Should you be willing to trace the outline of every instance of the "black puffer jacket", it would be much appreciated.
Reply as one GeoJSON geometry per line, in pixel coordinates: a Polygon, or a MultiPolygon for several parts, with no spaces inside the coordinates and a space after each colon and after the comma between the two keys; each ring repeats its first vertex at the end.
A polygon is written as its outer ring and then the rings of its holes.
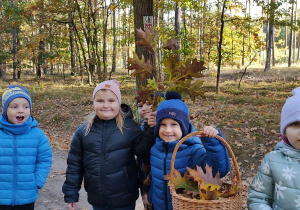
{"type": "MultiPolygon", "coordinates": [[[[140,127],[132,118],[132,114],[127,114],[124,122],[123,135],[118,128],[115,119],[106,121],[96,118],[90,130],[89,134],[85,136],[85,124],[81,125],[76,131],[71,144],[67,162],[66,180],[62,189],[65,196],[64,198],[66,203],[78,202],[79,197],[78,193],[80,189],[84,177],[84,186],[88,196],[88,202],[92,205],[100,207],[124,207],[134,204],[138,197],[138,186],[137,169],[135,159],[135,155],[144,158],[150,155],[150,150],[155,140],[154,135],[154,129],[146,125],[144,132],[141,131],[140,127]]],[[[131,111],[130,108],[122,106],[122,109],[131,111]]]]}

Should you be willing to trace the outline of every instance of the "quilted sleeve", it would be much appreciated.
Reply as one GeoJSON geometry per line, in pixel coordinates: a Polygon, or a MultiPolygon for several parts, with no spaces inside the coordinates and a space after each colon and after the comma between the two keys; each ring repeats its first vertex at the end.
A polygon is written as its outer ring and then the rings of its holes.
{"type": "Polygon", "coordinates": [[[144,129],[142,132],[139,126],[137,128],[134,132],[135,136],[133,141],[134,143],[133,147],[136,155],[141,158],[144,159],[146,159],[150,157],[150,151],[155,142],[154,131],[154,127],[149,127],[147,123],[145,123],[144,128],[144,129]]]}
{"type": "Polygon", "coordinates": [[[36,166],[35,171],[35,177],[38,189],[41,189],[44,185],[45,183],[52,164],[52,150],[49,141],[47,137],[43,131],[41,131],[41,135],[39,140],[37,152],[36,166]]]}
{"type": "Polygon", "coordinates": [[[80,128],[78,128],[75,133],[73,137],[68,155],[67,162],[66,179],[63,185],[62,190],[65,195],[64,194],[64,199],[66,203],[78,202],[79,198],[79,191],[81,187],[82,182],[84,173],[83,160],[83,149],[81,143],[82,135],[83,135],[80,128]]]}
{"type": "MultiPolygon", "coordinates": [[[[202,137],[201,140],[205,149],[201,148],[196,151],[197,155],[195,155],[199,158],[196,158],[197,164],[195,164],[201,166],[204,171],[205,171],[205,167],[207,163],[213,170],[213,175],[215,175],[219,170],[220,176],[220,177],[224,177],[230,170],[230,162],[229,155],[227,149],[223,143],[221,143],[217,138],[202,137]]],[[[222,136],[221,132],[219,130],[219,135],[222,136]]]]}
{"type": "Polygon", "coordinates": [[[249,191],[247,203],[248,207],[249,210],[266,209],[272,209],[271,207],[273,199],[274,183],[274,181],[270,171],[268,155],[263,159],[263,160],[256,174],[249,187],[249,191]]]}

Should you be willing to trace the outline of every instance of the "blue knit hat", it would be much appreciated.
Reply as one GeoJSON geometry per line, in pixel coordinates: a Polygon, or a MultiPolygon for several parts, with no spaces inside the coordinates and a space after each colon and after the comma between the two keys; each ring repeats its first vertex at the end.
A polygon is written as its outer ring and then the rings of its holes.
{"type": "Polygon", "coordinates": [[[189,113],[188,106],[181,100],[181,96],[179,93],[170,91],[165,94],[166,99],[159,104],[156,111],[156,124],[154,132],[156,138],[157,137],[159,136],[159,130],[160,124],[163,119],[170,118],[176,120],[180,125],[182,132],[183,136],[187,135],[189,130],[189,123],[190,125],[189,118],[189,113]]]}
{"type": "Polygon", "coordinates": [[[292,94],[294,96],[289,97],[283,107],[281,113],[281,118],[280,131],[284,136],[286,127],[292,123],[299,121],[300,121],[300,87],[293,89],[292,94]]]}
{"type": "Polygon", "coordinates": [[[24,87],[16,85],[10,85],[5,91],[2,96],[2,113],[5,118],[7,118],[7,108],[10,102],[14,99],[19,97],[27,99],[29,103],[31,110],[32,105],[31,100],[29,93],[24,87]]]}

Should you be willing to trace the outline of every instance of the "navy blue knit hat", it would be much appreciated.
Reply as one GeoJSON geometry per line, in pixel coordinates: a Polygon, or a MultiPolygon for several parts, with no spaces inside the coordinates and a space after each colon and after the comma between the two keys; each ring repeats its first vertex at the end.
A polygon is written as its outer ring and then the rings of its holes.
{"type": "Polygon", "coordinates": [[[176,120],[180,125],[182,132],[183,136],[187,135],[189,130],[189,113],[188,106],[181,100],[181,96],[179,93],[170,91],[165,94],[166,99],[159,104],[156,111],[156,124],[154,132],[156,138],[157,137],[159,136],[159,130],[160,124],[163,119],[170,118],[176,120]]]}
{"type": "Polygon", "coordinates": [[[29,93],[24,87],[17,85],[10,85],[5,91],[2,96],[2,113],[5,118],[7,118],[7,112],[6,114],[7,108],[10,102],[14,99],[19,97],[27,99],[29,103],[31,110],[32,105],[31,100],[29,93]]]}

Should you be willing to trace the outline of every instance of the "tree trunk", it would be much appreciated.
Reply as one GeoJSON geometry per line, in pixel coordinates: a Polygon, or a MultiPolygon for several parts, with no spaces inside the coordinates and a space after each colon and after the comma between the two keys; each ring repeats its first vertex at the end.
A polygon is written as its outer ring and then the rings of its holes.
{"type": "MultiPolygon", "coordinates": [[[[112,15],[113,19],[113,45],[112,60],[112,67],[111,72],[115,72],[116,68],[116,46],[117,42],[116,37],[116,23],[115,10],[113,10],[113,15],[112,13],[113,17],[112,15]]],[[[115,2],[116,1],[112,0],[113,5],[115,2]]]]}
{"type": "MultiPolygon", "coordinates": [[[[153,16],[153,0],[133,0],[134,23],[134,25],[135,29],[140,29],[145,30],[143,22],[143,16],[153,16]]],[[[139,58],[141,60],[143,56],[146,63],[149,58],[154,68],[152,77],[156,77],[156,74],[155,67],[153,64],[154,62],[153,55],[150,55],[148,51],[146,50],[144,46],[139,46],[135,45],[135,52],[139,58]]],[[[148,77],[142,80],[138,75],[136,78],[136,89],[140,91],[140,86],[146,86],[148,77]]],[[[138,41],[136,30],[135,32],[135,41],[138,41]]]]}
{"type": "Polygon", "coordinates": [[[89,18],[84,18],[82,13],[80,4],[79,4],[78,0],[75,0],[75,8],[78,13],[79,19],[78,24],[79,26],[77,27],[81,28],[81,30],[85,39],[85,42],[87,43],[83,43],[84,41],[81,37],[78,31],[76,26],[73,20],[73,26],[75,33],[78,38],[77,41],[79,42],[81,51],[82,51],[83,61],[84,65],[88,75],[88,81],[89,85],[92,85],[92,73],[94,72],[89,72],[94,69],[89,66],[94,65],[92,62],[88,63],[88,60],[92,59],[92,57],[90,51],[90,42],[91,38],[89,33],[86,31],[90,31],[90,16],[87,17],[89,18]],[[87,58],[88,55],[88,59],[87,58]]]}
{"type": "Polygon", "coordinates": [[[74,39],[75,38],[74,42],[75,40],[76,52],[76,57],[79,63],[79,73],[81,77],[81,84],[83,84],[84,80],[83,82],[83,78],[84,72],[83,73],[84,65],[82,64],[82,60],[80,54],[80,49],[78,45],[78,41],[77,40],[75,35],[74,39]]]}
{"type": "MultiPolygon", "coordinates": [[[[87,71],[88,77],[88,81],[89,85],[92,85],[92,79],[89,71],[88,70],[86,54],[84,44],[81,38],[80,37],[79,33],[76,26],[73,20],[73,27],[76,35],[75,37],[78,50],[80,45],[81,52],[83,59],[83,65],[80,64],[81,67],[84,66],[86,71],[87,71]],[[78,45],[79,43],[79,47],[78,45]]],[[[76,8],[78,11],[80,17],[81,14],[80,7],[78,3],[78,1],[76,1],[75,9],[76,8]]],[[[78,53],[79,55],[79,59],[81,63],[80,54],[80,53],[78,53]]],[[[83,75],[82,68],[81,69],[81,76],[83,75]]],[[[83,27],[83,31],[85,34],[85,30],[83,27]]],[[[81,21],[81,18],[80,19],[81,21]]]]}
{"type": "MultiPolygon", "coordinates": [[[[268,32],[266,37],[267,43],[267,47],[266,62],[264,72],[268,71],[270,68],[271,49],[272,45],[273,28],[274,20],[274,11],[272,10],[270,14],[270,19],[269,23],[268,32]]],[[[273,0],[271,0],[271,3],[275,1],[273,0]]]]}
{"type": "Polygon", "coordinates": [[[94,8],[92,18],[93,16],[93,32],[94,30],[93,39],[93,43],[92,41],[93,49],[93,53],[95,57],[96,71],[98,82],[101,82],[102,69],[101,62],[101,49],[100,51],[101,45],[101,37],[100,35],[98,36],[99,29],[97,21],[99,18],[99,24],[101,19],[99,9],[97,5],[98,4],[98,0],[94,0],[94,8]]]}
{"type": "Polygon", "coordinates": [[[15,28],[12,29],[13,43],[13,80],[16,80],[17,78],[17,54],[16,56],[17,52],[17,29],[15,28]]]}
{"type": "Polygon", "coordinates": [[[293,25],[293,21],[294,17],[293,19],[294,9],[294,3],[292,3],[291,19],[291,26],[290,33],[289,48],[289,52],[288,63],[288,67],[291,67],[292,49],[292,45],[293,33],[293,28],[292,30],[293,25]]]}
{"type": "MultiPolygon", "coordinates": [[[[263,51],[262,46],[260,46],[259,55],[259,62],[262,66],[262,60],[263,62],[262,55],[263,57],[262,52],[263,51]]],[[[264,27],[264,22],[262,19],[261,24],[261,32],[263,35],[264,27]]],[[[262,15],[261,16],[263,20],[263,11],[264,11],[262,6],[262,13],[261,11],[262,15]]],[[[261,38],[262,43],[263,42],[263,38],[261,38]]]]}
{"type": "Polygon", "coordinates": [[[220,77],[220,72],[222,61],[222,47],[223,35],[224,23],[225,25],[224,16],[225,8],[227,0],[224,0],[222,9],[221,18],[221,22],[220,37],[218,47],[218,61],[217,78],[216,89],[216,93],[219,94],[219,91],[220,87],[219,89],[220,77]]]}
{"type": "Polygon", "coordinates": [[[181,7],[178,2],[176,2],[175,13],[175,33],[177,40],[178,48],[179,50],[181,46],[180,37],[180,33],[181,29],[180,25],[181,17],[181,7]]]}
{"type": "MultiPolygon", "coordinates": [[[[71,67],[71,75],[75,75],[75,60],[74,43],[74,39],[73,35],[74,35],[73,29],[72,12],[69,12],[68,16],[69,20],[69,34],[70,50],[71,67]]],[[[68,5],[71,6],[71,2],[72,1],[68,0],[68,5]]]]}
{"type": "MultiPolygon", "coordinates": [[[[243,34],[242,49],[242,66],[244,66],[245,62],[245,52],[246,38],[245,34],[243,34]]],[[[247,16],[247,10],[248,0],[246,0],[245,3],[246,4],[245,7],[245,16],[244,16],[246,20],[247,16]]],[[[246,25],[246,22],[245,23],[246,25]]]]}
{"type": "MultiPolygon", "coordinates": [[[[293,61],[291,62],[295,63],[296,59],[296,30],[294,30],[293,33],[293,48],[292,46],[293,50],[293,60],[292,58],[293,61]]],[[[297,0],[295,3],[294,15],[294,19],[295,27],[297,27],[297,0]]]]}
{"type": "MultiPolygon", "coordinates": [[[[285,34],[285,63],[287,63],[287,48],[288,34],[288,30],[287,23],[288,25],[288,20],[286,19],[285,34]]],[[[288,0],[286,0],[286,9],[288,12],[288,0]]]]}
{"type": "Polygon", "coordinates": [[[202,13],[201,25],[200,42],[200,60],[203,61],[204,59],[205,41],[204,43],[205,27],[204,21],[206,20],[206,2],[208,1],[204,0],[203,2],[202,13]]]}
{"type": "MultiPolygon", "coordinates": [[[[131,57],[130,56],[129,47],[130,47],[131,33],[131,28],[129,23],[128,26],[128,34],[127,41],[128,39],[127,46],[127,58],[131,57]]],[[[132,6],[130,5],[129,13],[128,17],[129,19],[132,13],[132,6]]]]}
{"type": "Polygon", "coordinates": [[[297,56],[297,64],[299,62],[300,50],[300,31],[298,31],[298,43],[297,56]]]}
{"type": "MultiPolygon", "coordinates": [[[[253,60],[252,59],[251,51],[252,53],[251,46],[251,29],[249,32],[249,44],[248,42],[249,50],[249,61],[253,60]]],[[[250,18],[251,16],[251,1],[249,0],[249,14],[248,12],[250,18]]],[[[251,21],[249,21],[249,25],[251,25],[251,21]]]]}
{"type": "MultiPolygon", "coordinates": [[[[54,67],[52,62],[50,62],[50,74],[53,75],[53,73],[54,67]]],[[[51,41],[49,44],[50,52],[51,55],[53,52],[53,44],[51,41]]],[[[50,23],[49,29],[49,33],[51,37],[52,35],[52,23],[50,23]]]]}
{"type": "MultiPolygon", "coordinates": [[[[100,80],[104,80],[106,79],[107,71],[107,54],[106,45],[107,29],[107,24],[109,15],[108,12],[109,12],[107,8],[106,13],[103,14],[103,47],[102,52],[103,66],[104,66],[103,70],[103,74],[102,76],[98,75],[99,76],[100,76],[99,80],[102,81],[100,80]]],[[[106,8],[106,4],[104,0],[104,6],[105,4],[104,8],[106,8]]]]}
{"type": "MultiPolygon", "coordinates": [[[[181,18],[179,21],[179,23],[177,23],[177,25],[181,25],[180,24],[180,20],[181,20],[182,20],[183,28],[183,32],[182,36],[185,37],[189,36],[188,35],[187,33],[186,18],[186,12],[185,8],[180,6],[179,9],[180,7],[180,11],[182,15],[181,18]]],[[[179,44],[183,45],[179,47],[182,47],[184,49],[186,48],[186,44],[184,39],[183,41],[184,42],[179,44]]],[[[179,34],[177,34],[178,40],[182,41],[181,40],[181,35],[180,37],[181,31],[179,28],[179,34]]],[[[185,57],[184,53],[183,56],[185,57]]]]}
{"type": "MultiPolygon", "coordinates": [[[[162,43],[159,36],[157,38],[158,47],[157,50],[157,61],[156,63],[158,64],[156,69],[157,71],[157,77],[160,81],[162,78],[162,73],[161,75],[162,69],[161,63],[162,57],[162,43]]],[[[156,26],[158,28],[163,27],[163,8],[159,8],[158,6],[154,7],[156,8],[156,26]]]]}
{"type": "Polygon", "coordinates": [[[13,55],[13,80],[16,80],[17,78],[17,60],[16,56],[17,52],[17,30],[15,27],[12,31],[13,41],[13,53],[12,51],[13,55]]]}
{"type": "MultiPolygon", "coordinates": [[[[17,52],[17,29],[15,27],[12,29],[13,47],[12,51],[13,55],[13,80],[16,80],[17,78],[17,54],[16,56],[17,52]]],[[[11,0],[11,2],[14,6],[14,0],[11,0]]]]}
{"type": "MultiPolygon", "coordinates": [[[[37,78],[40,79],[41,79],[42,75],[42,70],[44,62],[43,54],[44,50],[44,42],[42,38],[39,42],[39,47],[38,58],[37,73],[37,78]]],[[[40,27],[39,32],[40,37],[42,37],[42,27],[41,29],[40,27]]]]}
{"type": "Polygon", "coordinates": [[[275,44],[274,33],[273,31],[272,38],[272,49],[271,47],[272,51],[272,65],[274,68],[275,64],[275,44]]]}

